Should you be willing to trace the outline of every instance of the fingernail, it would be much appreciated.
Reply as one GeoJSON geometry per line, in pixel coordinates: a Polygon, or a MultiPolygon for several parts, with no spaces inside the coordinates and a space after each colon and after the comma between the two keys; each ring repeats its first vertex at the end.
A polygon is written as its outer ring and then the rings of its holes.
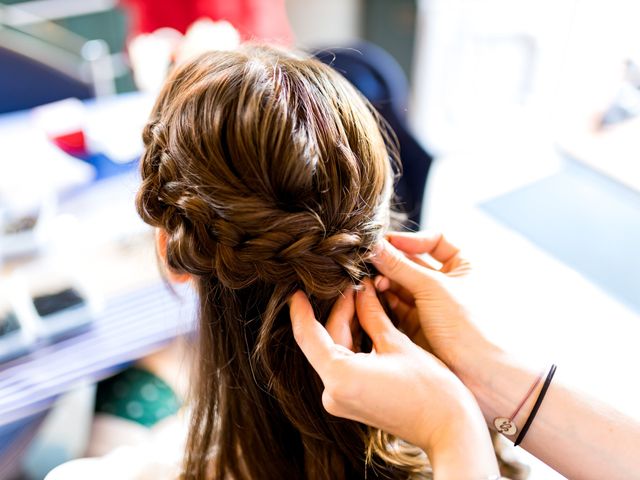
{"type": "Polygon", "coordinates": [[[293,300],[293,297],[301,290],[297,290],[287,298],[287,303],[290,308],[293,300]]]}
{"type": "Polygon", "coordinates": [[[369,294],[376,295],[375,288],[371,279],[372,278],[365,278],[362,283],[363,287],[363,293],[369,294]]]}
{"type": "Polygon", "coordinates": [[[380,241],[379,241],[373,246],[372,250],[373,256],[371,260],[376,261],[379,256],[384,252],[384,244],[385,240],[384,239],[380,241]]]}
{"type": "Polygon", "coordinates": [[[375,287],[378,292],[384,292],[390,288],[390,282],[388,278],[383,276],[384,275],[380,275],[378,276],[377,276],[374,282],[375,287]]]}
{"type": "Polygon", "coordinates": [[[398,297],[394,295],[389,293],[388,295],[387,293],[387,300],[388,304],[391,309],[395,309],[398,305],[399,303],[399,299],[398,297]]]}

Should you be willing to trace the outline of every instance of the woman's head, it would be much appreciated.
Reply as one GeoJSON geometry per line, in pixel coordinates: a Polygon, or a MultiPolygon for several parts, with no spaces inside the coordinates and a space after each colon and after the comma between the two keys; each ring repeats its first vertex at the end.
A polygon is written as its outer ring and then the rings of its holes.
{"type": "MultiPolygon", "coordinates": [[[[191,274],[200,297],[200,346],[197,356],[198,373],[194,388],[193,420],[186,460],[187,478],[203,478],[208,471],[217,478],[344,478],[364,475],[366,442],[370,435],[363,425],[329,416],[320,405],[322,385],[294,343],[285,304],[288,297],[299,287],[311,297],[319,320],[324,321],[335,298],[366,275],[372,247],[388,227],[394,151],[372,108],[341,75],[319,62],[267,47],[243,47],[240,51],[209,53],[174,71],[162,91],[144,133],[145,153],[142,159],[142,184],[136,201],[139,213],[147,223],[166,231],[166,260],[171,271],[191,274]]],[[[393,478],[409,470],[381,462],[380,469],[393,478]]]]}
{"type": "Polygon", "coordinates": [[[388,203],[392,173],[387,149],[376,118],[367,104],[342,77],[323,64],[272,49],[253,47],[238,52],[210,53],[179,69],[166,83],[144,134],[146,151],[142,164],[143,183],[138,204],[144,220],[168,232],[167,259],[171,268],[198,276],[215,276],[226,288],[239,289],[261,281],[273,284],[297,284],[319,298],[333,298],[348,285],[360,279],[370,247],[380,237],[388,221],[388,203]]]}

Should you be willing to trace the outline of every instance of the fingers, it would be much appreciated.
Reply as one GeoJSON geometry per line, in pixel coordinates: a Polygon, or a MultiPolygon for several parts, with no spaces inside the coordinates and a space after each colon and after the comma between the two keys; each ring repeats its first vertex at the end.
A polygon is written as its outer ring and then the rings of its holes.
{"type": "Polygon", "coordinates": [[[439,262],[444,263],[448,261],[451,257],[459,253],[460,250],[449,242],[442,233],[436,232],[420,231],[422,232],[393,232],[388,234],[389,241],[396,247],[409,254],[417,254],[426,253],[430,255],[439,262]]]}
{"type": "Polygon", "coordinates": [[[379,300],[371,279],[365,279],[363,282],[363,290],[358,292],[355,303],[358,319],[362,327],[372,340],[377,351],[379,352],[385,349],[387,343],[390,337],[397,333],[399,333],[387,316],[379,300]]]}
{"type": "Polygon", "coordinates": [[[406,334],[409,338],[413,340],[417,333],[421,331],[421,325],[417,311],[414,306],[409,305],[391,291],[388,291],[382,294],[398,323],[397,328],[406,334]]]}
{"type": "Polygon", "coordinates": [[[355,314],[354,293],[354,289],[350,288],[335,302],[325,326],[327,331],[335,343],[343,346],[348,349],[353,351],[354,347],[353,335],[354,333],[352,327],[355,314]]]}
{"type": "Polygon", "coordinates": [[[315,318],[312,306],[305,294],[301,291],[297,291],[289,300],[290,315],[294,337],[297,343],[312,366],[322,378],[329,360],[331,359],[335,348],[335,344],[328,332],[315,318]]]}
{"type": "Polygon", "coordinates": [[[407,257],[387,241],[384,240],[378,244],[378,248],[375,255],[371,260],[379,272],[390,279],[392,282],[396,282],[406,289],[414,295],[424,288],[425,281],[431,279],[433,274],[438,273],[419,265],[407,257]]]}
{"type": "Polygon", "coordinates": [[[411,315],[416,309],[410,305],[406,303],[392,291],[387,292],[383,293],[383,297],[384,297],[389,307],[393,311],[395,319],[397,319],[401,326],[409,319],[411,315]]]}
{"type": "Polygon", "coordinates": [[[451,244],[441,233],[429,232],[419,232],[413,233],[405,232],[389,233],[389,241],[397,248],[408,254],[428,254],[443,265],[443,271],[447,271],[457,266],[460,262],[460,249],[451,244]]]}
{"type": "Polygon", "coordinates": [[[413,294],[406,289],[402,287],[399,283],[392,281],[388,278],[381,275],[378,275],[374,280],[374,284],[376,288],[379,293],[392,292],[400,298],[401,300],[409,305],[413,306],[415,305],[414,298],[413,294]]]}

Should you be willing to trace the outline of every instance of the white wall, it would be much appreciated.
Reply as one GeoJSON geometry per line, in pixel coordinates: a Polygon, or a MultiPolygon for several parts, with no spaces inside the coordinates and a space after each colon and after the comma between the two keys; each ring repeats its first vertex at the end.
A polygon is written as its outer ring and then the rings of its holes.
{"type": "Polygon", "coordinates": [[[303,48],[342,46],[359,38],[362,12],[362,0],[286,0],[286,5],[289,17],[296,39],[296,45],[303,48]]]}
{"type": "Polygon", "coordinates": [[[550,84],[563,58],[567,33],[578,0],[419,0],[418,30],[415,55],[413,119],[420,137],[436,150],[447,151],[468,137],[487,128],[494,129],[502,122],[512,123],[518,117],[532,113],[530,109],[541,109],[543,101],[548,101],[550,84]]]}
{"type": "Polygon", "coordinates": [[[417,133],[433,150],[445,153],[477,137],[488,138],[504,126],[513,127],[520,121],[535,123],[537,133],[548,129],[547,135],[553,136],[558,123],[566,123],[569,116],[574,123],[589,119],[589,112],[600,111],[611,101],[616,89],[624,56],[639,57],[637,19],[640,12],[640,2],[629,0],[418,0],[419,9],[415,61],[412,119],[417,133]]]}

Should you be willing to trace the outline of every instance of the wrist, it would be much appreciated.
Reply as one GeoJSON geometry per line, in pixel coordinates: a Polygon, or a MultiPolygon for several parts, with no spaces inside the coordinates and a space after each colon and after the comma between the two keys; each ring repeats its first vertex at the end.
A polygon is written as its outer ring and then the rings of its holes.
{"type": "Polygon", "coordinates": [[[467,387],[471,389],[469,384],[476,384],[480,381],[490,381],[487,374],[491,367],[502,362],[507,356],[505,352],[485,338],[480,335],[474,335],[472,339],[468,341],[463,340],[456,342],[456,348],[451,350],[450,358],[447,364],[452,371],[467,387]]]}
{"type": "Polygon", "coordinates": [[[481,413],[474,400],[470,399],[473,404],[460,409],[456,409],[449,422],[435,433],[431,443],[425,450],[431,463],[435,479],[466,479],[487,478],[498,473],[498,468],[494,450],[489,433],[481,413]]]}
{"type": "Polygon", "coordinates": [[[491,348],[484,348],[480,353],[476,352],[467,358],[474,360],[466,362],[462,368],[455,372],[463,383],[471,392],[475,398],[488,424],[493,427],[493,420],[498,417],[508,417],[516,406],[522,401],[522,397],[528,390],[535,379],[539,375],[539,371],[528,368],[520,364],[510,355],[493,345],[491,348]]]}

